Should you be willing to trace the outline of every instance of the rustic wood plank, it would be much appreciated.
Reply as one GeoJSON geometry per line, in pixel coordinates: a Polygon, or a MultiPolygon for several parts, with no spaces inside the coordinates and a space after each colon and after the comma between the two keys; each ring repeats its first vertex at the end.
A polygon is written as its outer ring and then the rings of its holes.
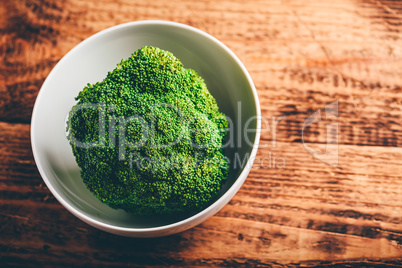
{"type": "Polygon", "coordinates": [[[263,1],[190,1],[180,0],[172,2],[157,0],[151,3],[138,1],[25,0],[21,1],[0,1],[0,223],[0,264],[29,267],[34,266],[111,266],[230,266],[277,267],[299,265],[311,267],[321,267],[326,265],[392,267],[402,264],[402,164],[402,4],[398,1],[319,0],[263,1]],[[244,63],[256,84],[264,117],[268,120],[263,126],[261,146],[253,169],[242,188],[227,206],[215,216],[195,228],[174,236],[152,239],[133,239],[115,236],[95,229],[78,220],[60,205],[45,186],[35,166],[30,147],[29,123],[35,99],[45,78],[60,58],[81,41],[98,31],[117,24],[141,19],[163,19],[186,23],[212,34],[231,48],[244,63]],[[331,123],[339,123],[339,164],[334,168],[308,154],[302,144],[323,151],[327,140],[327,126],[331,123]],[[338,117],[325,119],[325,106],[338,100],[338,117]],[[301,130],[308,117],[320,109],[323,120],[301,130]]]}
{"type": "MultiPolygon", "coordinates": [[[[402,69],[401,52],[396,42],[386,42],[384,48],[379,48],[380,35],[389,24],[379,22],[372,26],[367,24],[371,18],[357,17],[346,3],[319,5],[319,12],[316,5],[273,5],[271,9],[261,10],[257,18],[246,19],[248,12],[256,13],[255,9],[242,12],[241,5],[222,2],[218,10],[207,8],[209,16],[215,15],[226,7],[245,24],[240,30],[236,24],[229,23],[232,17],[224,18],[222,24],[207,27],[196,23],[190,24],[205,30],[227,43],[244,61],[255,81],[259,92],[264,116],[269,119],[273,116],[286,116],[278,126],[277,139],[283,141],[301,141],[301,128],[307,117],[330,102],[339,101],[340,140],[340,144],[400,146],[402,131],[400,122],[402,114],[401,107],[402,69]],[[337,30],[329,33],[319,29],[322,25],[319,21],[327,13],[326,26],[337,30]],[[350,22],[357,19],[362,27],[357,27],[353,32],[347,31],[350,22]],[[243,45],[253,42],[253,50],[243,45]],[[329,12],[334,8],[341,11],[335,14],[329,12]],[[289,29],[289,22],[295,29],[289,29]],[[343,33],[340,40],[339,32],[343,33]]],[[[14,7],[6,7],[13,12],[5,14],[8,22],[1,31],[4,34],[1,47],[5,54],[0,80],[4,83],[0,119],[28,122],[36,95],[44,79],[59,58],[81,40],[93,33],[102,29],[102,25],[96,24],[98,28],[84,31],[82,25],[72,25],[73,29],[65,27],[65,21],[81,18],[76,14],[62,14],[62,6],[48,4],[45,16],[37,2],[25,3],[8,3],[14,7]]],[[[325,126],[325,121],[306,129],[304,140],[308,142],[325,142],[325,126]]],[[[140,4],[120,3],[129,6],[126,12],[145,9],[149,12],[159,12],[151,6],[144,6],[140,4]]],[[[110,3],[104,8],[100,8],[97,23],[120,5],[110,3]]],[[[377,5],[363,5],[368,14],[378,12],[377,5]]],[[[401,38],[400,25],[393,25],[394,38],[401,38]]],[[[206,2],[195,5],[199,8],[206,8],[206,2]]],[[[85,19],[81,19],[86,26],[85,19]]]]}
{"type": "Polygon", "coordinates": [[[373,155],[382,154],[383,161],[402,158],[402,151],[383,147],[341,146],[341,160],[352,164],[349,168],[356,172],[351,172],[341,164],[339,168],[332,169],[307,153],[301,145],[278,142],[276,148],[264,149],[259,152],[260,165],[255,165],[249,177],[240,191],[227,206],[214,217],[192,230],[171,237],[152,240],[148,248],[143,247],[144,240],[121,238],[101,232],[81,222],[60,206],[38,177],[26,178],[20,174],[29,173],[34,166],[30,149],[26,146],[29,129],[27,125],[0,123],[4,150],[15,154],[1,154],[0,163],[7,163],[10,168],[2,179],[0,185],[0,199],[3,225],[0,231],[2,238],[1,245],[11,262],[13,257],[22,260],[40,252],[42,257],[36,260],[56,263],[58,258],[73,255],[70,265],[81,259],[92,259],[91,265],[120,264],[119,259],[141,263],[141,255],[148,254],[143,259],[144,263],[158,265],[158,261],[188,265],[209,264],[246,264],[250,259],[266,265],[279,261],[288,263],[314,260],[316,264],[321,260],[369,259],[377,261],[401,256],[402,232],[400,227],[402,207],[400,199],[402,187],[399,177],[402,168],[397,161],[387,163],[389,169],[383,170],[384,162],[373,159],[373,155]],[[268,153],[275,153],[277,158],[281,157],[286,160],[286,166],[280,169],[263,162],[271,157],[268,153]],[[22,155],[26,155],[25,166],[13,165],[19,163],[22,155]],[[168,245],[173,240],[178,244],[174,251],[168,245]],[[194,256],[193,249],[203,249],[194,256]],[[24,248],[29,253],[20,254],[24,248]],[[103,259],[96,260],[102,252],[103,259]],[[43,236],[44,232],[51,234],[43,236]]]}

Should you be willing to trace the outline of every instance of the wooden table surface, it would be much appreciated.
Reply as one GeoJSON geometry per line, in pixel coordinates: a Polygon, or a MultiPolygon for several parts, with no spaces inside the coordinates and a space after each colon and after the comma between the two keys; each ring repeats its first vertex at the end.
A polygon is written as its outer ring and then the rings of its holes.
{"type": "Polygon", "coordinates": [[[402,265],[402,2],[387,0],[294,0],[272,1],[208,0],[190,1],[68,0],[64,1],[48,0],[0,0],[0,267],[17,266],[66,267],[133,266],[262,266],[368,266],[381,267],[402,265]],[[56,63],[73,47],[96,32],[121,23],[145,19],[157,19],[181,22],[198,28],[216,37],[229,47],[244,63],[256,85],[264,119],[262,137],[256,163],[242,188],[219,213],[193,229],[167,237],[147,239],[125,238],[100,231],[82,222],[59,204],[44,184],[33,159],[30,141],[30,118],[35,99],[44,80],[56,63]],[[322,120],[313,123],[307,119],[318,110],[322,120]],[[331,158],[310,154],[313,149],[331,154],[331,158]]]}

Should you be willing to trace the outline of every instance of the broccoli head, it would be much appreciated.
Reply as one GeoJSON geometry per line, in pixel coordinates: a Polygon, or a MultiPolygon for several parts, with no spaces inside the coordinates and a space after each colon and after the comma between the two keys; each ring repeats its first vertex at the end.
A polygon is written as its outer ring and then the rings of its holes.
{"type": "Polygon", "coordinates": [[[88,189],[101,201],[111,207],[139,215],[167,214],[201,209],[207,206],[217,194],[228,173],[228,162],[223,153],[222,145],[228,123],[224,114],[220,113],[215,99],[209,92],[203,79],[193,70],[184,68],[182,63],[171,53],[155,47],[146,46],[134,52],[130,58],[122,60],[113,71],[108,73],[103,81],[87,85],[76,98],[78,102],[70,112],[67,124],[68,138],[78,165],[81,169],[81,176],[88,189]]]}

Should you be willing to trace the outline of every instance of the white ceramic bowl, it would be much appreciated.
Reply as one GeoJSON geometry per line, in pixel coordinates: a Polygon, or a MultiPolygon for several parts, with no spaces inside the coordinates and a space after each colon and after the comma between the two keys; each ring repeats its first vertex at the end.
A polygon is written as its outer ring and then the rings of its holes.
{"type": "Polygon", "coordinates": [[[95,34],[78,45],[62,58],[46,79],[38,95],[32,115],[31,138],[34,157],[38,168],[47,186],[60,203],[78,218],[99,229],[120,235],[138,237],[151,237],[168,235],[183,231],[195,226],[213,215],[229,202],[244,182],[251,168],[258,147],[260,124],[260,107],[255,87],[246,69],[237,57],[223,44],[213,37],[195,28],[182,24],[164,21],[137,21],[116,26],[95,34]],[[114,69],[121,60],[127,58],[136,50],[146,45],[155,46],[171,52],[182,61],[185,67],[196,70],[205,80],[209,90],[216,99],[221,110],[233,121],[235,128],[233,132],[234,145],[226,149],[226,155],[232,161],[229,177],[213,203],[203,210],[170,217],[138,217],[121,210],[115,210],[100,202],[86,187],[80,177],[80,172],[65,134],[65,122],[69,111],[76,103],[74,99],[87,83],[93,83],[103,80],[108,72],[114,69]]]}

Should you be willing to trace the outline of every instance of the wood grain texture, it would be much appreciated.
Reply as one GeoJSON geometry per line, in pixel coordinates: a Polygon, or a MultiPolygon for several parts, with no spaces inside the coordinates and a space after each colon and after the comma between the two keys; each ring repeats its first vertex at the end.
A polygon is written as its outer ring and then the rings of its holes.
{"type": "Polygon", "coordinates": [[[357,0],[221,1],[128,1],[32,0],[12,1],[0,0],[0,266],[50,267],[195,266],[289,267],[300,266],[396,267],[402,265],[402,4],[398,1],[357,0]],[[218,214],[193,229],[173,236],[151,239],[136,239],[120,237],[97,230],[78,220],[59,204],[45,186],[36,168],[30,147],[29,124],[34,101],[45,78],[60,58],[77,44],[94,33],[116,24],[143,19],[158,19],[182,22],[212,34],[234,51],[244,63],[256,85],[264,118],[261,143],[255,165],[241,190],[218,214]],[[339,125],[339,164],[333,167],[313,157],[304,146],[324,151],[327,140],[327,126],[331,122],[339,125]],[[338,100],[338,117],[325,119],[325,106],[338,100]],[[303,129],[303,123],[318,109],[324,119],[303,129]]]}

